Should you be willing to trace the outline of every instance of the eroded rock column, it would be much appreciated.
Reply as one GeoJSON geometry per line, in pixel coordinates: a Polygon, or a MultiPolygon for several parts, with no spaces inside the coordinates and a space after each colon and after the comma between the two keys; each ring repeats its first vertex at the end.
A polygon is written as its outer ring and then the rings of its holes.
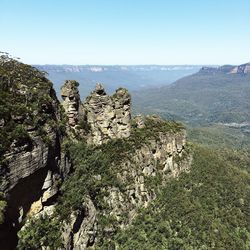
{"type": "Polygon", "coordinates": [[[80,97],[78,89],[79,83],[73,80],[66,80],[64,84],[61,88],[61,92],[62,100],[63,98],[62,104],[65,110],[66,114],[68,118],[68,124],[71,128],[75,129],[79,121],[80,111],[80,97]]]}
{"type": "Polygon", "coordinates": [[[110,139],[120,138],[124,138],[129,137],[130,133],[130,122],[131,116],[130,107],[131,99],[129,94],[127,90],[123,88],[118,89],[114,95],[112,96],[107,95],[102,85],[97,83],[95,90],[86,99],[86,101],[83,105],[83,109],[86,117],[85,119],[88,124],[90,128],[88,139],[88,143],[98,145],[106,142],[110,139]]]}

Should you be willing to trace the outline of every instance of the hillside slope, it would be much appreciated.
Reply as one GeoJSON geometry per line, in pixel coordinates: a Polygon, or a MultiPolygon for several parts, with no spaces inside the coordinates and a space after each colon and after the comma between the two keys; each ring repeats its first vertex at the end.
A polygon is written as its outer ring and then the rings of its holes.
{"type": "Polygon", "coordinates": [[[234,123],[250,122],[250,105],[249,101],[250,97],[250,75],[248,70],[248,64],[245,65],[236,67],[232,66],[223,66],[219,68],[213,68],[203,67],[198,73],[182,78],[169,86],[153,89],[141,91],[137,93],[134,93],[134,108],[136,112],[149,113],[157,113],[166,118],[175,118],[183,121],[188,124],[195,125],[213,123],[234,123]],[[246,70],[238,70],[244,68],[246,70]]]}

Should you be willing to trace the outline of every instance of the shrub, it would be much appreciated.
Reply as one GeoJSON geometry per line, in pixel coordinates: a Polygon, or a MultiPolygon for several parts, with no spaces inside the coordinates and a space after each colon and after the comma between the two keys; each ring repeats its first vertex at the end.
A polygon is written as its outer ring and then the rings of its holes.
{"type": "MultiPolygon", "coordinates": [[[[161,193],[153,203],[147,208],[141,211],[130,227],[125,230],[118,231],[113,237],[112,242],[119,249],[249,249],[250,235],[248,213],[250,192],[249,191],[250,177],[248,172],[242,170],[230,159],[220,155],[213,151],[201,148],[195,148],[194,157],[190,173],[184,173],[180,175],[179,179],[172,179],[161,191],[161,193]]],[[[108,244],[105,240],[104,246],[108,244]]],[[[250,164],[250,158],[247,163],[250,164]]]]}
{"type": "Polygon", "coordinates": [[[1,198],[1,195],[0,197],[0,226],[4,221],[4,216],[7,206],[7,202],[1,198]]]}
{"type": "Polygon", "coordinates": [[[42,216],[39,218],[33,218],[28,221],[27,224],[24,229],[20,230],[18,233],[19,240],[18,245],[18,249],[41,249],[41,247],[49,247],[52,249],[57,249],[61,247],[62,245],[61,233],[60,228],[60,223],[58,219],[56,218],[51,218],[47,216],[42,217],[42,216]]]}

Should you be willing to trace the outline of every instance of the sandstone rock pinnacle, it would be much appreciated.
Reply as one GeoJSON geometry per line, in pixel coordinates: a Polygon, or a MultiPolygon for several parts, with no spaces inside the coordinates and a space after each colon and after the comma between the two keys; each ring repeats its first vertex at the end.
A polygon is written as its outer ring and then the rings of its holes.
{"type": "Polygon", "coordinates": [[[79,120],[80,99],[80,97],[78,89],[79,83],[75,81],[70,80],[66,80],[64,84],[61,88],[61,95],[63,100],[62,104],[64,108],[68,118],[68,125],[74,128],[77,124],[79,120]]]}
{"type": "Polygon", "coordinates": [[[107,95],[102,85],[97,83],[95,90],[86,99],[86,101],[83,105],[83,109],[86,117],[84,118],[90,127],[90,133],[88,137],[88,142],[92,144],[101,144],[106,142],[107,140],[117,138],[127,138],[130,134],[130,124],[131,114],[130,110],[131,100],[130,96],[127,90],[123,88],[118,89],[115,94],[111,96],[107,95]]]}
{"type": "Polygon", "coordinates": [[[101,83],[97,83],[95,88],[87,98],[83,105],[81,103],[78,88],[78,83],[75,81],[71,81],[67,80],[61,88],[62,104],[68,118],[68,126],[79,132],[79,128],[75,129],[80,126],[83,130],[84,137],[87,139],[87,143],[92,144],[99,145],[106,142],[110,139],[129,137],[131,128],[130,126],[131,114],[130,108],[131,104],[131,99],[130,95],[126,89],[122,88],[117,89],[115,93],[111,96],[106,93],[104,88],[101,83]]]}

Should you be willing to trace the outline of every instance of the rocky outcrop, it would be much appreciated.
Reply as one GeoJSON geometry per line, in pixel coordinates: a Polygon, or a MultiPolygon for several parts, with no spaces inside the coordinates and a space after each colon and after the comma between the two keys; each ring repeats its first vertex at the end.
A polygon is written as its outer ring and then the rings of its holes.
{"type": "Polygon", "coordinates": [[[74,130],[75,138],[81,138],[87,140],[88,144],[99,145],[106,142],[111,139],[120,138],[127,138],[130,134],[130,130],[131,110],[130,112],[131,99],[127,90],[123,88],[118,89],[115,94],[111,96],[107,95],[102,85],[97,83],[95,90],[88,96],[83,104],[81,104],[78,88],[78,83],[74,81],[66,81],[61,89],[62,103],[68,118],[68,127],[74,130]]]}
{"type": "Polygon", "coordinates": [[[98,145],[106,142],[111,139],[120,138],[125,138],[129,137],[130,133],[130,123],[131,115],[130,111],[131,99],[129,94],[127,90],[122,88],[118,89],[113,96],[108,96],[105,91],[101,84],[97,84],[95,90],[86,99],[85,103],[83,104],[83,108],[85,115],[85,120],[89,128],[87,141],[88,143],[98,145]]]}
{"type": "Polygon", "coordinates": [[[249,74],[250,72],[250,63],[245,63],[247,64],[243,64],[235,67],[230,71],[230,73],[235,74],[249,74]]]}
{"type": "Polygon", "coordinates": [[[12,246],[7,244],[15,244],[15,240],[8,243],[8,239],[12,234],[20,229],[24,224],[25,220],[29,217],[39,216],[45,212],[50,211],[50,208],[53,207],[57,197],[60,185],[69,172],[71,167],[71,163],[67,154],[60,151],[60,140],[56,139],[56,134],[53,135],[54,141],[49,145],[45,144],[40,137],[34,137],[30,151],[23,150],[19,149],[18,152],[10,152],[6,158],[8,165],[8,169],[4,178],[8,183],[7,188],[5,191],[8,203],[7,211],[5,215],[5,227],[4,232],[5,236],[2,240],[0,236],[0,245],[6,247],[3,249],[12,249],[12,246]]]}
{"type": "Polygon", "coordinates": [[[118,175],[121,183],[126,183],[125,189],[121,192],[119,189],[110,187],[108,190],[109,195],[104,198],[107,203],[109,208],[108,213],[109,216],[114,216],[119,222],[121,227],[127,226],[135,216],[138,208],[145,207],[156,197],[157,189],[162,187],[169,178],[177,178],[179,174],[185,171],[189,171],[191,159],[191,156],[187,154],[186,147],[186,134],[185,129],[177,133],[160,133],[157,139],[152,138],[139,148],[127,160],[123,161],[120,167],[121,170],[118,175]],[[124,218],[124,213],[128,216],[124,218]]]}
{"type": "MultiPolygon", "coordinates": [[[[2,176],[7,183],[4,191],[8,204],[7,211],[5,215],[5,222],[7,229],[4,230],[6,235],[3,243],[0,239],[0,244],[6,248],[4,249],[11,249],[12,247],[8,245],[6,240],[12,233],[20,229],[28,215],[33,216],[43,211],[44,207],[51,203],[58,192],[59,188],[59,184],[62,179],[60,168],[61,155],[56,133],[52,133],[51,136],[52,141],[50,145],[48,145],[38,136],[33,137],[30,145],[23,146],[14,150],[7,154],[5,159],[7,164],[6,174],[2,176]]],[[[67,157],[61,160],[68,162],[67,157]]],[[[8,243],[12,245],[13,241],[8,243]]]]}
{"type": "Polygon", "coordinates": [[[85,197],[85,202],[82,207],[82,210],[78,210],[78,211],[71,214],[71,222],[64,225],[64,231],[62,236],[65,249],[86,249],[88,245],[89,246],[93,244],[97,233],[97,212],[95,207],[92,201],[89,197],[85,197]]]}
{"type": "Polygon", "coordinates": [[[79,83],[75,81],[70,80],[66,80],[64,84],[61,88],[61,96],[63,100],[62,102],[62,106],[63,106],[65,111],[68,118],[68,124],[71,128],[75,129],[78,123],[79,123],[81,112],[81,106],[80,97],[78,89],[79,83]]]}

